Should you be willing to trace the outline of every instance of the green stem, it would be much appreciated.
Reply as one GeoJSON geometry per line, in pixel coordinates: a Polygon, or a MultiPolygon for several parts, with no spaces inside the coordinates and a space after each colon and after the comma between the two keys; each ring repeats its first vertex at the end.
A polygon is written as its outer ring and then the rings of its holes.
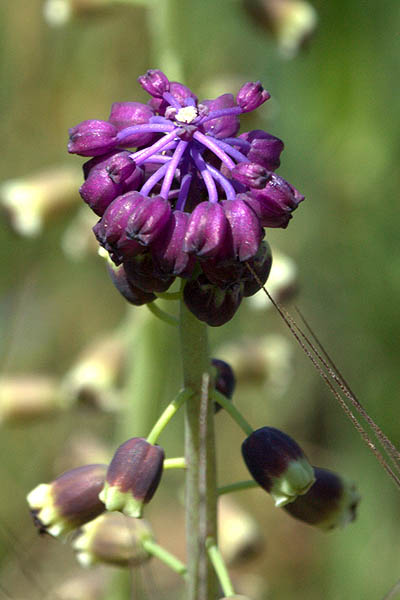
{"type": "Polygon", "coordinates": [[[181,292],[179,291],[177,292],[162,292],[156,293],[157,297],[158,297],[164,300],[179,300],[181,297],[181,292]]]}
{"type": "Polygon", "coordinates": [[[151,539],[143,539],[142,544],[143,548],[150,554],[156,557],[163,562],[170,568],[177,573],[181,575],[186,579],[187,573],[187,569],[184,563],[177,558],[164,548],[151,539]]]}
{"type": "Polygon", "coordinates": [[[167,407],[157,421],[151,430],[147,438],[147,442],[151,444],[155,444],[159,436],[179,409],[192,394],[192,392],[189,388],[181,391],[171,403],[167,407]]]}
{"type": "Polygon", "coordinates": [[[206,541],[206,545],[209,557],[210,560],[214,568],[225,597],[233,596],[235,593],[230,577],[220,551],[213,538],[209,537],[206,541]]]}
{"type": "Polygon", "coordinates": [[[210,537],[217,538],[216,516],[216,504],[217,496],[216,487],[214,421],[213,403],[208,398],[210,363],[207,338],[207,327],[190,312],[182,301],[181,306],[181,323],[180,327],[184,385],[194,391],[192,395],[187,401],[185,407],[185,455],[187,463],[186,478],[186,519],[188,570],[188,591],[186,595],[187,600],[214,600],[217,595],[217,579],[207,560],[206,539],[210,537]]]}
{"type": "Polygon", "coordinates": [[[152,314],[166,323],[173,326],[178,326],[178,319],[163,310],[157,305],[153,302],[150,303],[146,305],[152,314]]]}
{"type": "Polygon", "coordinates": [[[247,481],[242,481],[231,484],[218,488],[218,494],[219,496],[230,493],[238,491],[245,490],[257,487],[259,487],[257,483],[253,480],[245,480],[247,481]]]}
{"type": "Polygon", "coordinates": [[[164,470],[175,469],[186,469],[187,465],[186,463],[186,459],[183,457],[179,457],[175,458],[165,459],[163,465],[164,470]]]}
{"type": "Polygon", "coordinates": [[[211,395],[214,401],[219,403],[230,415],[234,419],[241,429],[245,432],[247,436],[253,433],[254,429],[246,420],[240,412],[231,401],[222,394],[215,389],[211,390],[211,395]]]}

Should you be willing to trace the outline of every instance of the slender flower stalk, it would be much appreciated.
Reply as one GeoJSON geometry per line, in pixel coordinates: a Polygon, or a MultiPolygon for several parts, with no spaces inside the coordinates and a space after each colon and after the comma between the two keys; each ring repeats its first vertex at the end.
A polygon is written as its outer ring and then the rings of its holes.
{"type": "Polygon", "coordinates": [[[159,436],[168,424],[173,417],[178,411],[185,402],[189,400],[192,395],[192,391],[188,388],[186,388],[179,393],[173,401],[169,404],[155,424],[152,429],[147,438],[147,442],[154,445],[157,441],[159,436]]]}
{"type": "Polygon", "coordinates": [[[233,596],[235,593],[229,574],[222,556],[216,543],[213,538],[209,537],[206,541],[206,545],[209,558],[214,568],[216,573],[222,589],[225,596],[233,596]]]}

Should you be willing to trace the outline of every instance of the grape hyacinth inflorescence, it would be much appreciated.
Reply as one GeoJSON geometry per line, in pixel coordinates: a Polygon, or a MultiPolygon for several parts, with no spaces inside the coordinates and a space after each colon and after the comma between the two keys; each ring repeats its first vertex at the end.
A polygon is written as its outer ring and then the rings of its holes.
{"type": "Polygon", "coordinates": [[[94,229],[95,236],[117,266],[122,264],[126,286],[144,291],[143,302],[154,300],[153,294],[167,290],[177,276],[190,281],[184,292],[184,300],[190,310],[201,320],[212,326],[222,325],[234,315],[243,297],[254,294],[267,279],[271,263],[269,248],[263,240],[265,227],[286,227],[295,209],[305,197],[275,172],[280,163],[283,142],[267,132],[255,130],[238,135],[240,115],[254,110],[271,97],[258,81],[244,84],[236,96],[224,94],[215,99],[200,102],[190,89],[178,82],[171,82],[160,70],[150,70],[137,81],[152,98],[147,104],[132,102],[113,103],[109,120],[86,120],[70,130],[69,152],[92,158],[84,165],[85,181],[80,190],[82,197],[100,218],[94,229]],[[258,282],[246,267],[246,261],[258,264],[258,282]]]}

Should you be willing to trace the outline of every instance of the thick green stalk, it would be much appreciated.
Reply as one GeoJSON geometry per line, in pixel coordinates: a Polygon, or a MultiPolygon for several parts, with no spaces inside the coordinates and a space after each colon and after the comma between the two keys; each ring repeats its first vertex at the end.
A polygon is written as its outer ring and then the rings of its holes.
{"type": "Polygon", "coordinates": [[[215,466],[215,448],[213,403],[208,397],[208,389],[210,365],[207,337],[207,327],[192,315],[181,300],[180,327],[184,385],[193,391],[193,395],[185,403],[185,454],[187,466],[185,507],[186,513],[188,587],[187,600],[214,600],[217,596],[217,583],[215,573],[207,558],[206,541],[208,537],[216,538],[217,533],[216,516],[216,504],[217,496],[215,466]]]}

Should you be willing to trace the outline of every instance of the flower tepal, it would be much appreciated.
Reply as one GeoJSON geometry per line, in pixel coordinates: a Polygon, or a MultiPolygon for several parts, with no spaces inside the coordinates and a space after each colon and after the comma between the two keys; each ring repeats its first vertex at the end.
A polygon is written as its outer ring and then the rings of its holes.
{"type": "Polygon", "coordinates": [[[154,293],[167,289],[177,276],[190,281],[190,287],[184,295],[188,308],[200,319],[213,326],[221,325],[232,318],[244,297],[255,293],[268,277],[269,269],[264,269],[253,281],[245,263],[255,261],[264,247],[264,227],[286,227],[295,209],[304,198],[293,186],[274,173],[280,164],[283,141],[260,129],[239,134],[239,115],[255,110],[270,97],[259,81],[243,84],[236,96],[224,94],[215,99],[199,101],[190,89],[178,82],[170,82],[165,74],[158,70],[150,70],[137,80],[151,98],[147,104],[136,102],[114,103],[108,120],[87,120],[70,129],[69,152],[92,158],[84,166],[85,182],[80,189],[82,197],[100,218],[94,230],[99,243],[105,248],[116,265],[122,265],[127,286],[144,291],[152,302],[154,293]],[[221,280],[210,279],[210,273],[222,270],[230,275],[221,280]],[[138,264],[149,265],[142,278],[138,264]],[[215,304],[223,306],[216,319],[215,304]]]}

